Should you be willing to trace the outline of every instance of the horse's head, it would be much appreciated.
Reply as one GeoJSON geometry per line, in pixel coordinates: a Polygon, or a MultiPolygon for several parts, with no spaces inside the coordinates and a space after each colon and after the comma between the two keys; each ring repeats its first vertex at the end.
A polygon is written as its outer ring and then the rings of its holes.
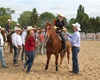
{"type": "Polygon", "coordinates": [[[54,34],[55,31],[52,25],[53,24],[51,24],[47,22],[46,25],[46,37],[49,38],[50,38],[50,36],[54,34]]]}

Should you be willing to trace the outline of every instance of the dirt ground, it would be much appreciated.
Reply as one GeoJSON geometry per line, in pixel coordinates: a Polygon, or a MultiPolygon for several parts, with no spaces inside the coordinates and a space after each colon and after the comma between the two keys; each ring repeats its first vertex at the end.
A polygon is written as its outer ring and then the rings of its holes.
{"type": "MultiPolygon", "coordinates": [[[[62,67],[59,67],[59,71],[60,72],[56,73],[55,68],[55,58],[52,54],[49,67],[50,68],[46,71],[44,70],[46,61],[46,55],[38,55],[35,59],[34,64],[30,73],[31,74],[26,74],[26,73],[22,71],[21,66],[23,65],[23,61],[22,63],[19,55],[19,66],[17,67],[13,66],[13,53],[9,53],[8,47],[6,47],[5,52],[5,59],[8,67],[9,65],[9,68],[5,69],[1,67],[1,63],[0,66],[0,80],[100,80],[100,41],[81,41],[81,49],[79,54],[79,58],[80,74],[78,75],[72,75],[72,74],[67,71],[69,71],[67,61],[67,57],[64,58],[63,62],[62,67]]],[[[70,57],[71,65],[71,69],[72,67],[72,61],[70,57]]]]}

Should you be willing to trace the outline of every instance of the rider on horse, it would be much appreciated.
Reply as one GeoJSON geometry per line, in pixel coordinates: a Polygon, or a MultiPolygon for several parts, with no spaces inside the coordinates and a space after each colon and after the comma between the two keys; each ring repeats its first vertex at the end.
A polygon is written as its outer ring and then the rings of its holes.
{"type": "Polygon", "coordinates": [[[6,28],[6,33],[8,37],[8,34],[11,29],[11,20],[9,18],[7,21],[6,28]]]}
{"type": "Polygon", "coordinates": [[[62,49],[65,50],[66,50],[66,39],[65,41],[63,30],[66,25],[63,19],[63,15],[62,14],[58,14],[58,19],[56,20],[54,20],[54,24],[56,27],[56,33],[59,34],[62,40],[62,49]]]}

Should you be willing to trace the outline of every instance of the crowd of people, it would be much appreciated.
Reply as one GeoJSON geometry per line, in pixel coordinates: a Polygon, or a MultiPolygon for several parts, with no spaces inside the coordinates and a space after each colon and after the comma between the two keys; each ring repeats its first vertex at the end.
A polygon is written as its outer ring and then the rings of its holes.
{"type": "MultiPolygon", "coordinates": [[[[38,55],[41,55],[46,54],[46,50],[45,46],[46,44],[45,33],[45,31],[46,33],[45,28],[39,29],[38,30],[36,26],[31,27],[33,26],[27,26],[23,27],[23,28],[22,30],[19,23],[17,23],[14,28],[14,31],[12,35],[11,34],[11,39],[14,52],[13,60],[13,64],[14,66],[18,66],[18,59],[21,49],[22,49],[21,57],[21,61],[25,61],[24,65],[22,66],[22,70],[26,71],[25,70],[26,66],[27,68],[26,73],[29,73],[31,69],[32,65],[34,62],[34,57],[38,55]]],[[[72,24],[73,28],[74,34],[69,34],[67,31],[64,36],[63,31],[63,30],[66,25],[63,19],[63,15],[62,14],[58,14],[58,18],[55,22],[54,20],[54,26],[56,26],[55,29],[56,27],[56,32],[61,36],[62,42],[62,46],[63,44],[62,48],[65,50],[67,49],[66,44],[66,40],[70,41],[72,44],[72,55],[73,67],[71,72],[77,74],[79,73],[78,58],[78,54],[80,50],[80,35],[79,31],[81,30],[80,28],[80,24],[78,23],[72,24]]],[[[1,63],[3,68],[8,68],[8,66],[6,64],[4,57],[4,42],[3,37],[1,33],[2,29],[0,25],[0,57],[1,63]]],[[[6,36],[8,36],[10,34],[11,30],[11,21],[12,20],[8,19],[6,26],[5,32],[6,30],[6,36]]]]}

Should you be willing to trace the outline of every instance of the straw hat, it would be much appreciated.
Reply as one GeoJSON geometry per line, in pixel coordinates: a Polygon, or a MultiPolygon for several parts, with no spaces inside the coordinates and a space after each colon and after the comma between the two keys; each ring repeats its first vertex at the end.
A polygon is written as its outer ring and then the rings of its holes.
{"type": "Polygon", "coordinates": [[[81,26],[80,24],[76,22],[76,23],[71,25],[74,27],[79,31],[81,31],[80,25],[81,26]]]}
{"type": "Polygon", "coordinates": [[[52,28],[56,29],[59,28],[55,26],[52,28]]]}
{"type": "Polygon", "coordinates": [[[36,29],[32,27],[33,26],[28,26],[27,28],[27,32],[28,31],[36,29]]]}
{"type": "Polygon", "coordinates": [[[19,26],[19,23],[17,23],[15,24],[19,26]]]}
{"type": "Polygon", "coordinates": [[[1,30],[5,30],[5,28],[1,28],[1,30]]]}
{"type": "Polygon", "coordinates": [[[18,31],[16,30],[21,31],[21,29],[17,27],[13,30],[16,31],[18,31]]]}
{"type": "Polygon", "coordinates": [[[11,22],[11,20],[9,18],[7,21],[11,22]]]}
{"type": "Polygon", "coordinates": [[[65,16],[61,13],[59,13],[56,15],[63,17],[65,16]]]}

